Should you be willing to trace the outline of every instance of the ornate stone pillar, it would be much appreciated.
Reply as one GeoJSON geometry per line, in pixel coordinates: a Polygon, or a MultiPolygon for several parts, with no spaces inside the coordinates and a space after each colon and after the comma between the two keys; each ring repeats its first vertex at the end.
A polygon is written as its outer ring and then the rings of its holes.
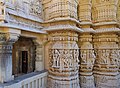
{"type": "Polygon", "coordinates": [[[0,81],[1,83],[9,81],[14,79],[14,76],[12,74],[12,44],[18,39],[18,35],[10,33],[0,33],[0,81]]]}
{"type": "Polygon", "coordinates": [[[119,60],[118,58],[119,56],[119,50],[117,42],[118,42],[118,35],[115,34],[117,33],[98,33],[94,38],[94,47],[96,51],[96,58],[95,62],[94,71],[95,82],[96,88],[101,88],[99,87],[106,88],[119,88],[119,82],[118,77],[119,79],[119,71],[118,73],[119,66],[119,62],[118,64],[119,60]]]}
{"type": "Polygon", "coordinates": [[[80,54],[80,73],[79,71],[80,77],[80,84],[81,88],[95,88],[94,82],[93,69],[95,58],[96,58],[95,55],[92,42],[92,35],[89,33],[84,33],[79,36],[79,40],[80,54]]]}
{"type": "Polygon", "coordinates": [[[118,58],[119,57],[118,50],[119,52],[118,43],[118,35],[116,34],[120,29],[118,28],[117,27],[117,6],[118,0],[92,0],[93,9],[92,10],[93,21],[94,25],[93,25],[96,32],[95,36],[94,37],[94,48],[96,52],[96,58],[94,68],[94,72],[95,82],[96,88],[119,88],[119,84],[118,77],[119,79],[119,74],[118,69],[119,71],[118,58]]]}
{"type": "Polygon", "coordinates": [[[81,23],[81,27],[84,31],[84,32],[79,34],[79,39],[80,55],[80,73],[79,71],[80,77],[80,84],[81,88],[95,88],[94,82],[93,71],[92,73],[95,59],[95,56],[92,42],[93,42],[92,38],[92,34],[94,31],[91,27],[92,24],[91,19],[91,15],[92,9],[91,11],[92,5],[91,1],[93,0],[79,0],[79,10],[78,8],[79,20],[81,21],[80,25],[81,23]]]}
{"type": "Polygon", "coordinates": [[[79,84],[78,69],[79,66],[78,65],[79,60],[78,59],[79,53],[79,49],[77,44],[76,41],[78,41],[78,36],[76,32],[72,31],[67,31],[63,30],[65,31],[57,31],[51,32],[50,31],[49,36],[50,34],[49,39],[52,43],[51,49],[49,51],[50,56],[49,61],[49,68],[48,72],[49,70],[48,81],[48,88],[80,88],[79,84]]]}

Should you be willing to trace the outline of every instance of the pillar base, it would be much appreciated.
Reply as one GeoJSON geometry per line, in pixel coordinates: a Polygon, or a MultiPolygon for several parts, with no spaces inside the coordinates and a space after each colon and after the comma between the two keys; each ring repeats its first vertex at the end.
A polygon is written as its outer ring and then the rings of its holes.
{"type": "Polygon", "coordinates": [[[92,76],[80,76],[80,84],[81,88],[95,88],[94,79],[94,77],[92,76]]]}
{"type": "Polygon", "coordinates": [[[48,77],[48,87],[46,88],[80,88],[78,76],[76,80],[76,77],[75,79],[67,80],[62,80],[62,77],[60,80],[51,78],[52,77],[48,77]]]}
{"type": "Polygon", "coordinates": [[[119,82],[118,78],[120,77],[119,75],[115,76],[112,76],[100,75],[95,74],[94,76],[95,78],[95,82],[96,88],[119,88],[119,82]]]}

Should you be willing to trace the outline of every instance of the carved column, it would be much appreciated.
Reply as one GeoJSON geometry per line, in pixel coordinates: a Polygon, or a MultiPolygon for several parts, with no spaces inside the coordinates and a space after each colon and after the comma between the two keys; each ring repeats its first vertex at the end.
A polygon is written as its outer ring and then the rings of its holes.
{"type": "Polygon", "coordinates": [[[1,83],[9,81],[14,79],[14,76],[12,74],[12,44],[18,39],[18,35],[9,33],[5,34],[7,33],[0,33],[0,81],[1,83]]]}
{"type": "Polygon", "coordinates": [[[92,9],[91,11],[92,5],[91,1],[93,0],[79,0],[79,10],[78,8],[79,19],[81,22],[81,27],[84,31],[84,32],[79,34],[79,39],[80,55],[80,73],[79,71],[80,77],[80,84],[81,88],[95,88],[94,82],[93,71],[92,73],[94,64],[95,58],[95,56],[92,42],[93,42],[92,38],[92,34],[94,31],[91,27],[92,24],[91,19],[91,15],[92,9]]]}
{"type": "Polygon", "coordinates": [[[79,60],[78,59],[79,53],[79,49],[77,44],[76,41],[78,41],[78,37],[77,33],[76,33],[72,31],[59,31],[57,32],[51,32],[50,31],[49,36],[50,34],[49,39],[52,43],[51,49],[49,51],[50,56],[49,61],[49,68],[48,72],[49,70],[48,81],[48,88],[80,88],[79,84],[78,69],[79,66],[78,65],[79,60]]]}
{"type": "Polygon", "coordinates": [[[94,82],[93,71],[94,62],[96,57],[95,56],[95,55],[92,43],[91,44],[92,40],[92,35],[88,33],[84,33],[83,35],[82,33],[79,37],[79,41],[80,53],[80,74],[79,72],[80,76],[80,84],[81,88],[95,88],[94,82]]]}
{"type": "Polygon", "coordinates": [[[118,64],[119,60],[118,58],[119,56],[119,50],[117,42],[118,42],[118,35],[117,35],[114,33],[99,33],[101,34],[96,34],[96,36],[94,38],[94,45],[95,45],[94,47],[96,51],[96,59],[94,68],[94,72],[95,82],[96,88],[101,88],[99,87],[106,88],[119,88],[119,80],[118,82],[119,75],[118,71],[119,67],[119,62],[118,64]]]}
{"type": "Polygon", "coordinates": [[[118,77],[119,79],[119,74],[118,69],[119,71],[118,58],[119,57],[118,50],[119,52],[118,43],[118,35],[116,34],[119,30],[120,31],[118,27],[117,29],[117,20],[116,16],[117,10],[117,6],[118,0],[93,0],[92,3],[93,7],[92,11],[93,10],[92,16],[93,16],[94,29],[96,30],[96,34],[94,38],[94,48],[96,52],[96,58],[95,62],[94,71],[95,82],[96,88],[119,88],[119,84],[118,77]]]}

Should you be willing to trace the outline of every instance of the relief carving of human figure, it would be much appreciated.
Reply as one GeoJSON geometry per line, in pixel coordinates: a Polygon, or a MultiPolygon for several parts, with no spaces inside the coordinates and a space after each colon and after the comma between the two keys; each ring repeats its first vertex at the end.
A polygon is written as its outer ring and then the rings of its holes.
{"type": "Polygon", "coordinates": [[[52,52],[53,56],[53,63],[52,67],[59,67],[59,63],[60,55],[59,57],[60,54],[58,50],[55,50],[52,52]]]}
{"type": "Polygon", "coordinates": [[[86,50],[81,50],[81,59],[82,57],[81,63],[84,63],[85,64],[87,59],[87,55],[86,50]]]}
{"type": "Polygon", "coordinates": [[[119,58],[118,60],[119,56],[118,50],[111,50],[110,56],[110,60],[111,64],[116,65],[120,66],[119,65],[119,60],[118,62],[119,58]]]}
{"type": "Polygon", "coordinates": [[[102,51],[100,57],[101,60],[99,61],[103,64],[107,64],[107,58],[108,56],[106,54],[106,50],[100,50],[102,51]]]}
{"type": "Polygon", "coordinates": [[[70,57],[69,59],[70,55],[69,50],[65,50],[64,55],[65,59],[64,57],[64,66],[68,68],[69,68],[69,61],[70,57]]]}
{"type": "Polygon", "coordinates": [[[94,62],[96,57],[93,50],[90,50],[89,52],[88,65],[93,66],[94,64],[94,62]]]}

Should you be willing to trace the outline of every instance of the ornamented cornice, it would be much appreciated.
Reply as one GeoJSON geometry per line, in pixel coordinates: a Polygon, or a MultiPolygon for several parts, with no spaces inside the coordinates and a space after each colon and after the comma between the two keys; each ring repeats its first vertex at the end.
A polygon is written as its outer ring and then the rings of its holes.
{"type": "Polygon", "coordinates": [[[48,40],[55,41],[78,41],[78,34],[76,32],[72,31],[65,30],[65,32],[63,29],[62,31],[58,31],[50,32],[48,38],[48,40]]]}

